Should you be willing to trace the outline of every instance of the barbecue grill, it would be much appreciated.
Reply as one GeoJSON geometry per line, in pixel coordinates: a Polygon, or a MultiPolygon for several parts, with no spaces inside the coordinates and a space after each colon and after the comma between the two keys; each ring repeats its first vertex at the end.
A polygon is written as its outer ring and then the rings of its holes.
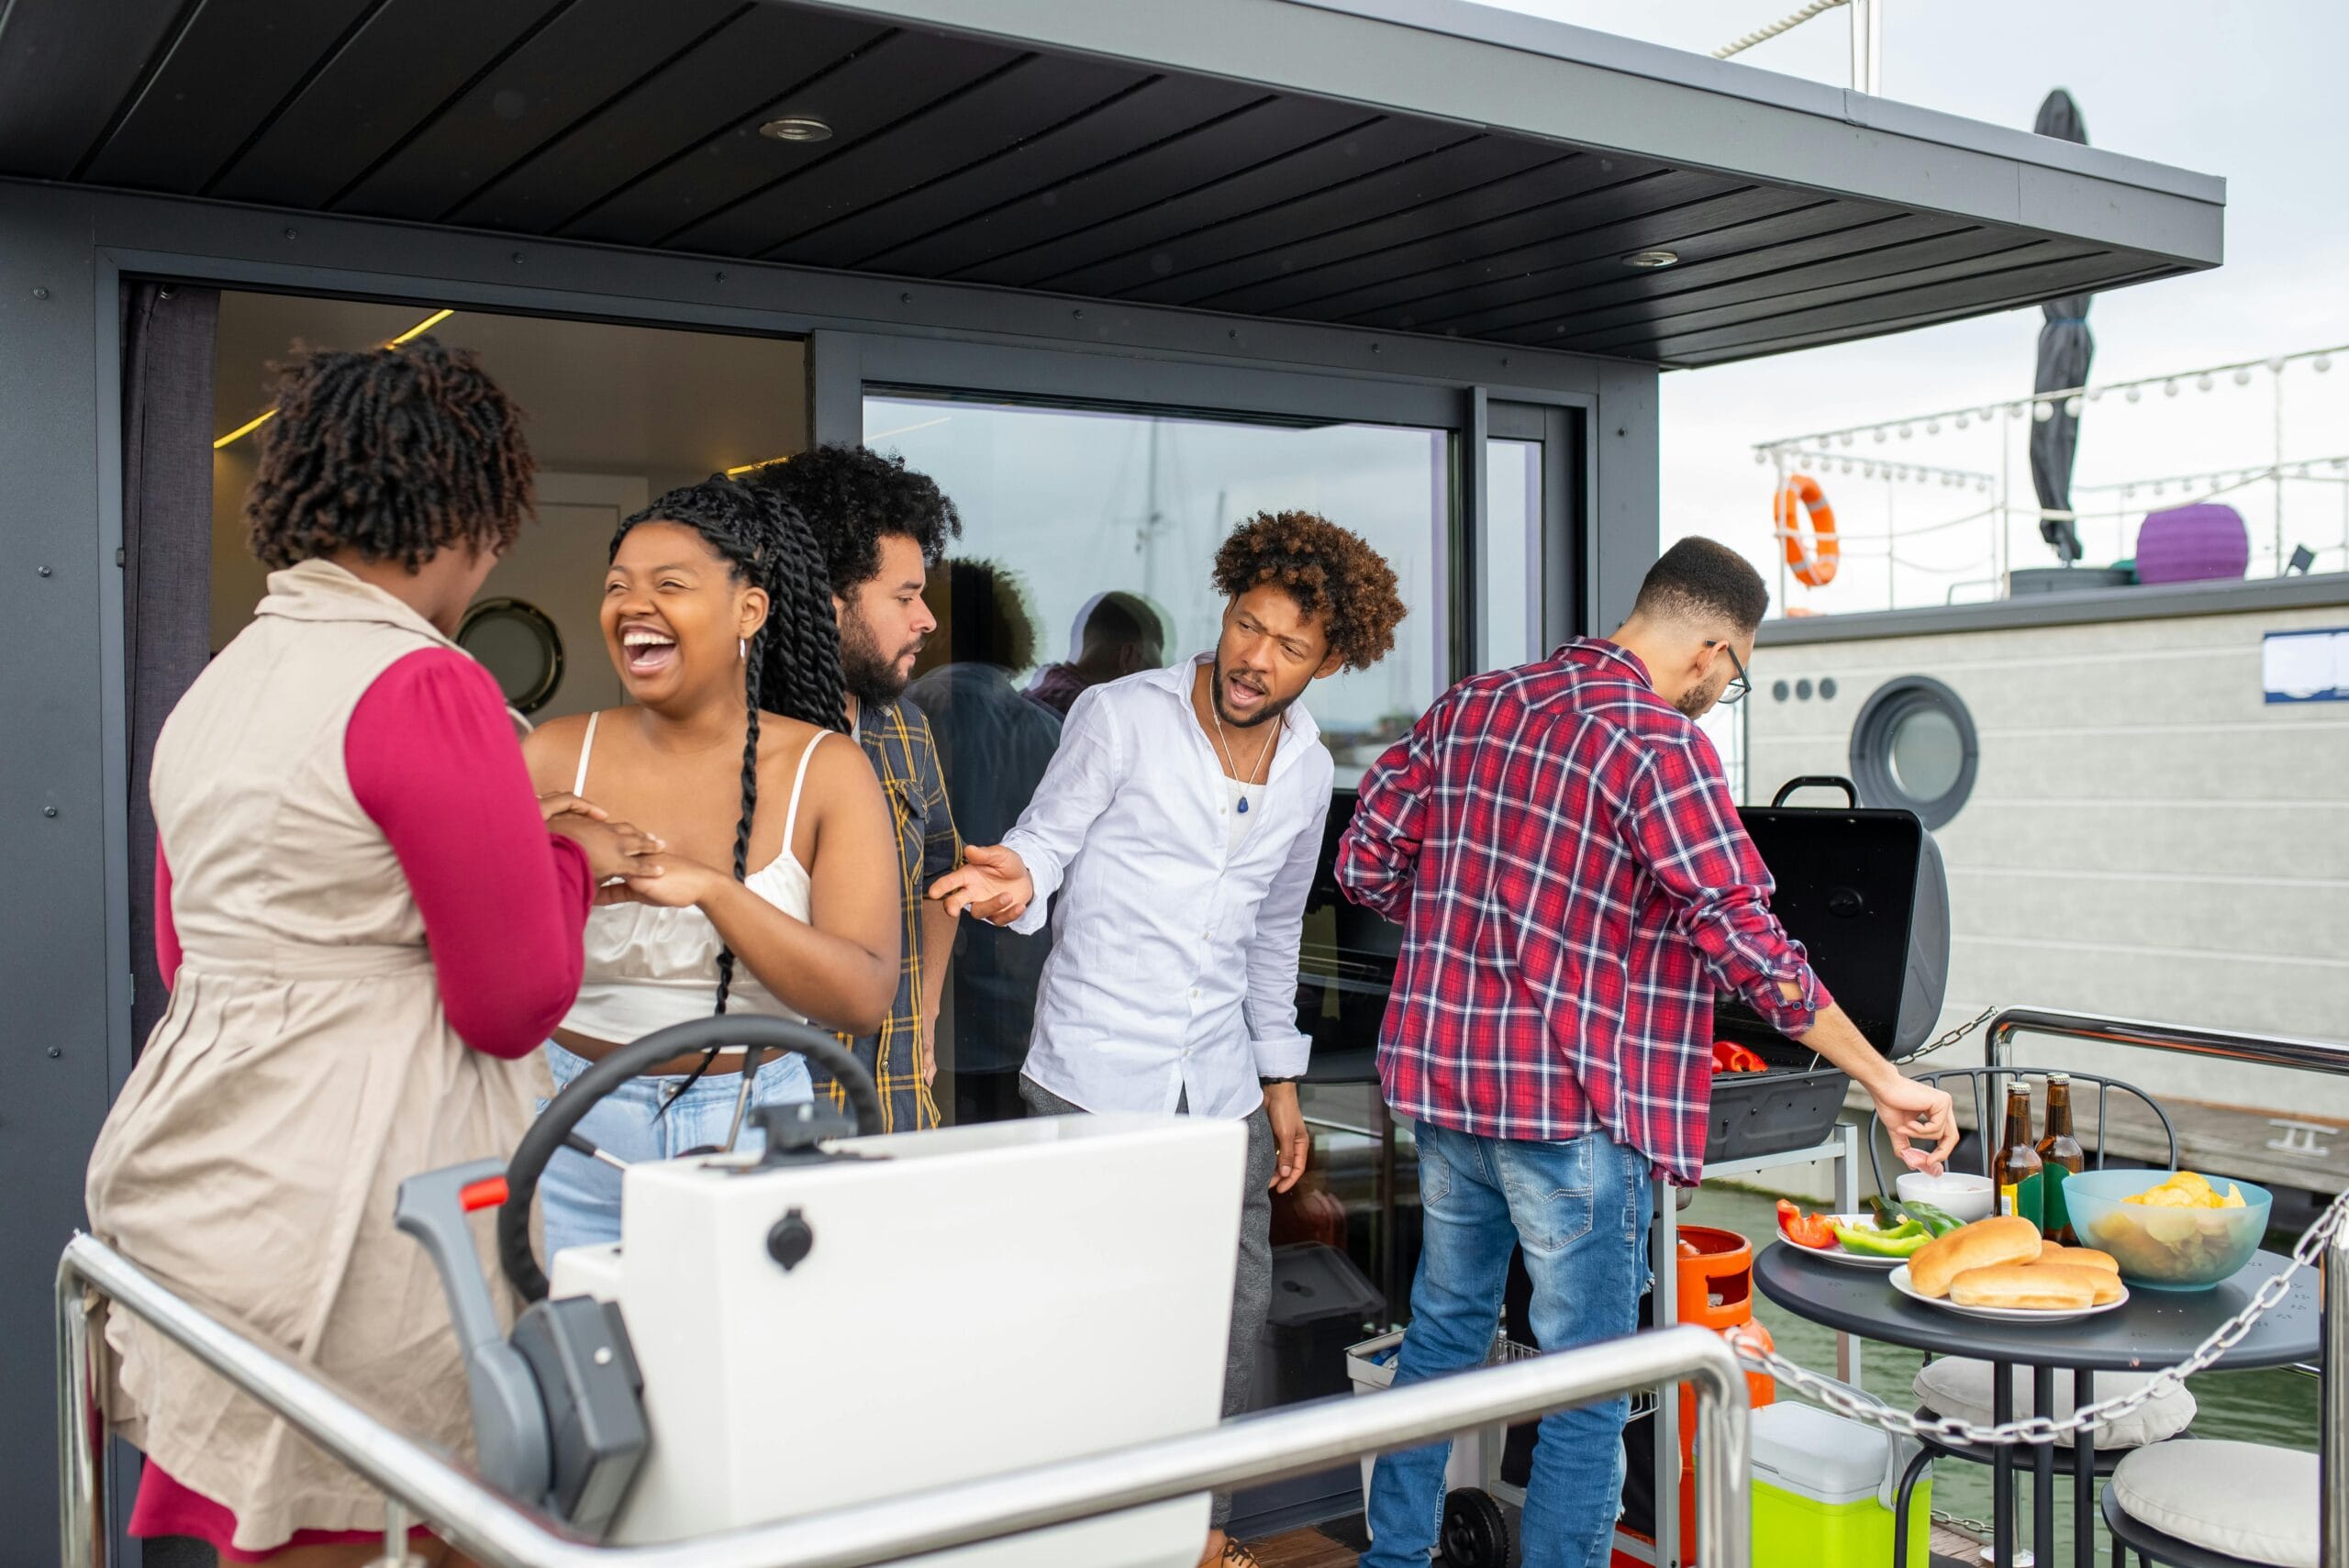
{"type": "MultiPolygon", "coordinates": [[[[1768,806],[1741,808],[1742,820],[1776,884],[1771,907],[1807,952],[1815,971],[1873,1047],[1897,1062],[1930,1040],[1942,1010],[1948,966],[1950,933],[1946,880],[1939,850],[1917,816],[1906,810],[1860,808],[1854,786],[1846,778],[1805,776],[1783,785],[1768,806]],[[1841,789],[1847,802],[1841,807],[1788,806],[1790,795],[1811,785],[1841,789]]],[[[1299,981],[1300,1026],[1314,1040],[1313,1080],[1364,1083],[1374,1078],[1376,1038],[1399,955],[1401,929],[1345,900],[1333,876],[1336,846],[1356,806],[1354,791],[1340,789],[1330,812],[1319,873],[1308,906],[1299,981]]],[[[1831,1129],[1845,1097],[1846,1075],[1772,1029],[1739,998],[1717,996],[1713,1037],[1747,1046],[1768,1064],[1765,1071],[1719,1074],[1714,1081],[1707,1159],[1726,1162],[1815,1145],[1831,1129]]]]}

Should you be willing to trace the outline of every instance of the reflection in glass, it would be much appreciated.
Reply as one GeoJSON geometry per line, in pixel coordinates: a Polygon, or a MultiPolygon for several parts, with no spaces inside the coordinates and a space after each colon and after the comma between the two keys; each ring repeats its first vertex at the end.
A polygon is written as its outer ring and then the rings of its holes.
{"type": "Polygon", "coordinates": [[[1911,799],[1921,802],[1938,801],[1957,786],[1963,769],[1963,741],[1955,722],[1947,713],[1932,706],[1919,706],[1899,720],[1889,743],[1890,762],[1896,783],[1911,799]]]}
{"type": "MultiPolygon", "coordinates": [[[[1037,633],[1020,581],[1011,571],[987,560],[955,559],[931,576],[928,596],[941,623],[926,652],[943,651],[946,661],[918,676],[906,696],[928,717],[959,831],[968,843],[997,844],[1028,804],[1059,742],[1062,715],[1017,689],[1013,676],[1034,662],[1037,633]]],[[[1025,937],[972,919],[959,924],[950,977],[953,1004],[955,1123],[1019,1119],[1022,1113],[1016,1083],[1028,1051],[1039,982],[1052,943],[1049,930],[1025,937]]]]}
{"type": "MultiPolygon", "coordinates": [[[[1348,784],[1426,707],[1444,681],[1439,656],[1443,589],[1438,553],[1449,508],[1448,433],[1435,429],[1349,424],[1297,425],[878,395],[865,400],[867,440],[937,479],[963,514],[966,550],[1000,561],[1023,575],[1044,638],[1039,659],[1103,679],[1118,657],[1133,668],[1153,667],[1211,647],[1224,606],[1209,580],[1212,553],[1230,529],[1258,510],[1313,510],[1359,533],[1393,564],[1412,613],[1398,630],[1397,650],[1374,669],[1318,681],[1306,699],[1348,784]],[[1135,628],[1122,647],[1087,660],[1087,627],[1105,605],[1135,628]]],[[[1042,681],[1038,696],[1074,701],[1070,671],[1042,681]]]]}
{"type": "Polygon", "coordinates": [[[1484,623],[1480,663],[1485,670],[1506,668],[1538,657],[1543,651],[1532,614],[1538,584],[1533,543],[1542,508],[1542,446],[1537,441],[1491,439],[1486,442],[1486,511],[1480,571],[1484,623]]]}

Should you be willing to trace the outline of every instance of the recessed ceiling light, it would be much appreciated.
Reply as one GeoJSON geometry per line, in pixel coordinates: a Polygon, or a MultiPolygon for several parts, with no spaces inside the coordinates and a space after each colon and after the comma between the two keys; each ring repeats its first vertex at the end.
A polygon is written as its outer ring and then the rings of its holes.
{"type": "Polygon", "coordinates": [[[1651,250],[1632,253],[1623,259],[1625,265],[1637,269],[1653,270],[1667,267],[1677,262],[1679,258],[1676,252],[1666,250],[1651,250]]]}
{"type": "Polygon", "coordinates": [[[832,128],[822,118],[808,115],[783,117],[764,123],[759,128],[761,135],[777,140],[801,143],[818,142],[831,139],[832,128]]]}

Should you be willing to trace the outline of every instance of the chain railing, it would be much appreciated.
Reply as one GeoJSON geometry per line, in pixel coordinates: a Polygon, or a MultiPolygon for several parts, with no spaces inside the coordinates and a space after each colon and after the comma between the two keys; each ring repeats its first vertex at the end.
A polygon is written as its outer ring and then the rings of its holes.
{"type": "Polygon", "coordinates": [[[1900,1059],[1900,1064],[1904,1067],[1954,1044],[1966,1038],[1992,1018],[1999,1011],[1998,1004],[1984,1008],[1969,1021],[1948,1031],[1932,1042],[1900,1059]]]}

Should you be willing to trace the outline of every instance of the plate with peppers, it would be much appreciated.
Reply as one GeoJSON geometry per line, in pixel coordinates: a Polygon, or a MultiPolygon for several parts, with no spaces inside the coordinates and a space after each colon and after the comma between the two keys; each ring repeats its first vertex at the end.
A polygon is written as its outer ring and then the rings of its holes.
{"type": "Polygon", "coordinates": [[[1776,1204],[1778,1235],[1784,1242],[1822,1262],[1888,1272],[1901,1266],[1929,1241],[1959,1228],[1959,1220],[1932,1206],[1922,1204],[1890,1205],[1880,1197],[1870,1199],[1870,1212],[1853,1214],[1808,1213],[1787,1199],[1776,1204]]]}

